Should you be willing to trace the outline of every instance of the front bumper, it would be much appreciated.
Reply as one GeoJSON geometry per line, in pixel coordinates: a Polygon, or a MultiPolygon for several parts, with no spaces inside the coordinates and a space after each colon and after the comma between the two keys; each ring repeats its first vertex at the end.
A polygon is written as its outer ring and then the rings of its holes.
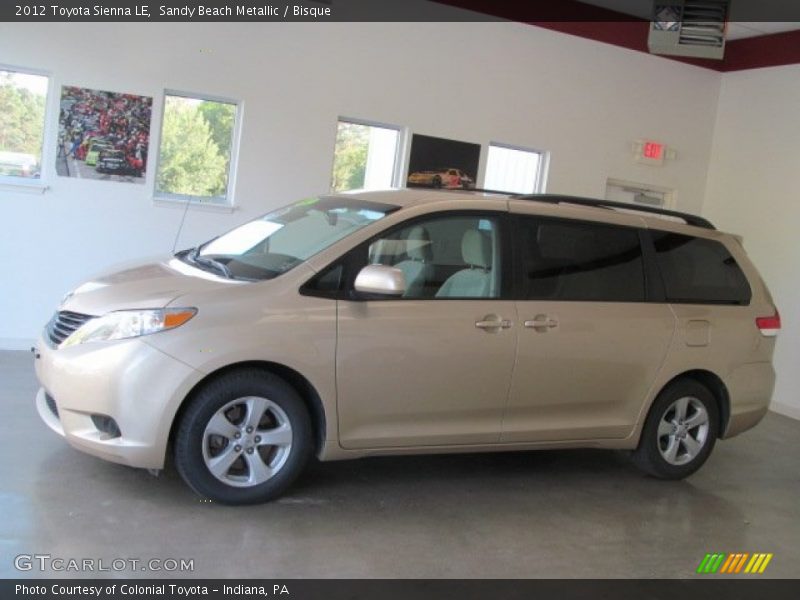
{"type": "Polygon", "coordinates": [[[163,467],[171,425],[180,403],[191,388],[203,375],[199,372],[138,339],[80,345],[57,350],[40,338],[37,345],[36,373],[41,386],[36,398],[37,410],[46,424],[75,448],[107,460],[135,467],[159,469],[163,467]],[[107,416],[115,419],[121,434],[113,438],[96,427],[92,415],[107,416]],[[53,399],[48,407],[47,394],[53,399]],[[50,408],[54,403],[57,414],[50,408]]]}

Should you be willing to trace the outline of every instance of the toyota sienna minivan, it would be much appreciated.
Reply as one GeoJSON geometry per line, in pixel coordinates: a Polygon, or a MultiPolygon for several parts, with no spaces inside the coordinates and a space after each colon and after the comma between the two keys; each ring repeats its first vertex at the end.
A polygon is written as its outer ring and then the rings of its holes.
{"type": "Polygon", "coordinates": [[[117,463],[159,471],[170,456],[180,474],[198,494],[225,504],[264,502],[284,493],[313,455],[324,461],[377,455],[589,447],[628,450],[644,472],[666,480],[687,477],[706,461],[718,438],[732,437],[758,424],[767,410],[775,379],[771,359],[780,319],[771,297],[736,236],[717,231],[707,220],[688,214],[603,201],[548,195],[513,197],[467,192],[398,190],[325,196],[303,200],[242,225],[195,248],[98,276],[70,292],[47,325],[34,351],[40,388],[35,403],[44,422],[75,448],[117,463]]]}

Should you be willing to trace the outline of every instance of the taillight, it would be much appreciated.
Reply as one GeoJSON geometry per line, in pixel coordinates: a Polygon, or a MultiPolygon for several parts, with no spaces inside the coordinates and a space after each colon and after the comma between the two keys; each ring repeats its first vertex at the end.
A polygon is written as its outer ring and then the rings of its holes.
{"type": "Polygon", "coordinates": [[[777,310],[773,316],[765,317],[758,317],[755,319],[757,327],[758,327],[762,335],[771,337],[776,336],[781,327],[781,323],[780,316],[777,310]]]}

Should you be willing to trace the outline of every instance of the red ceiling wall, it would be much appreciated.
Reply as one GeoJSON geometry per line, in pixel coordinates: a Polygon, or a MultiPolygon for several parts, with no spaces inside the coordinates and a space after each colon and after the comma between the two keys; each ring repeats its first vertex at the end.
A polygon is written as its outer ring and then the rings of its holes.
{"type": "MultiPolygon", "coordinates": [[[[555,2],[499,2],[495,0],[439,0],[440,3],[470,10],[495,17],[521,22],[630,49],[648,53],[647,42],[650,22],[574,0],[559,0],[555,2]]],[[[698,59],[662,56],[664,58],[724,72],[800,63],[800,31],[790,31],[784,33],[727,41],[724,60],[698,59]]]]}

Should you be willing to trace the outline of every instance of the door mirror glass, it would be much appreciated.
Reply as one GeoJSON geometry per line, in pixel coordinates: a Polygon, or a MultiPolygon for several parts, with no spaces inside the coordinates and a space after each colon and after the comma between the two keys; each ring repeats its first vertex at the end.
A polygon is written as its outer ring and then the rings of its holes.
{"type": "Polygon", "coordinates": [[[357,292],[369,294],[376,294],[399,297],[404,294],[406,287],[405,277],[402,270],[393,267],[382,265],[368,265],[361,269],[356,278],[354,286],[357,292]]]}

